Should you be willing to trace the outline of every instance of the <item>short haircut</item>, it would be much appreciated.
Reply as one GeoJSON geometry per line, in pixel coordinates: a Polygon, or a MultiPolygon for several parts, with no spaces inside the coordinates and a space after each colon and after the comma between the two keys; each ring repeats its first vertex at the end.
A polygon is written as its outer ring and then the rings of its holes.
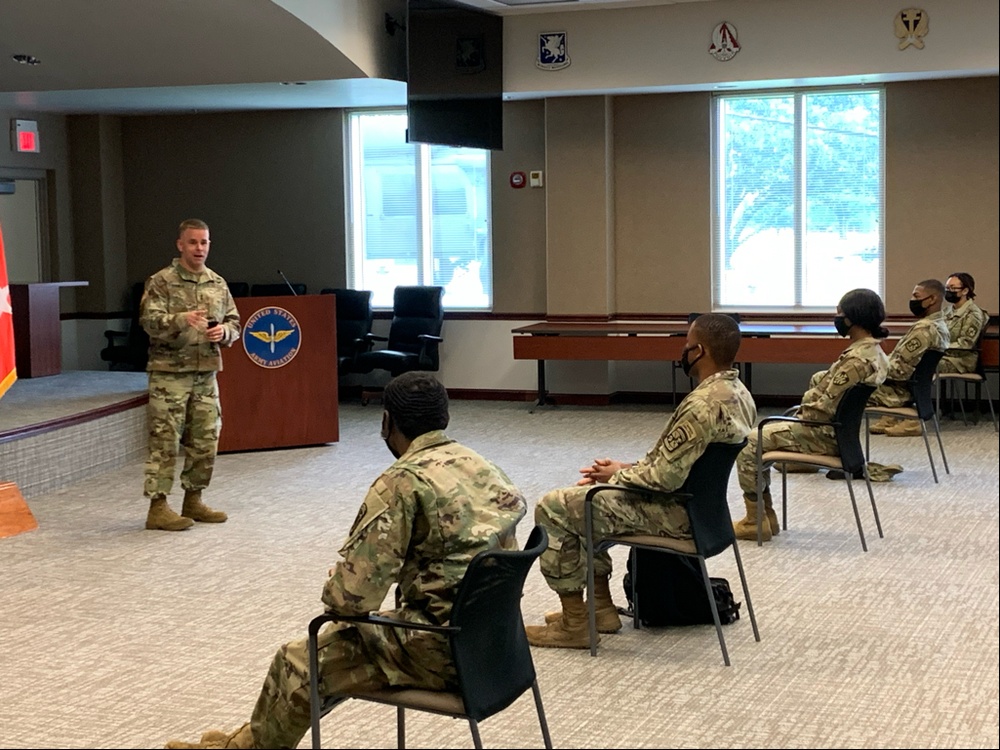
{"type": "Polygon", "coordinates": [[[733,364],[741,342],[741,335],[739,325],[730,315],[715,313],[707,313],[698,316],[692,324],[692,329],[696,330],[700,341],[709,351],[712,358],[717,365],[729,367],[733,364]]]}
{"type": "Polygon", "coordinates": [[[391,380],[385,388],[383,394],[384,407],[396,427],[407,439],[412,440],[428,432],[445,429],[449,423],[448,398],[446,389],[431,373],[419,371],[411,371],[400,375],[391,380]]]}
{"type": "Polygon", "coordinates": [[[935,279],[928,279],[918,283],[917,285],[930,292],[943,297],[945,291],[943,283],[939,280],[935,279]]]}
{"type": "Polygon", "coordinates": [[[839,306],[844,316],[853,324],[858,325],[867,331],[874,337],[880,339],[886,338],[890,333],[882,325],[886,315],[883,301],[876,292],[869,289],[859,288],[848,292],[840,299],[839,306]]]}
{"type": "Polygon", "coordinates": [[[178,238],[180,238],[187,229],[192,229],[208,231],[209,229],[207,223],[199,219],[186,219],[180,223],[178,230],[178,238]]]}
{"type": "Polygon", "coordinates": [[[964,272],[957,272],[949,275],[948,279],[953,277],[958,279],[964,288],[968,289],[968,299],[975,299],[975,280],[971,274],[964,272]]]}

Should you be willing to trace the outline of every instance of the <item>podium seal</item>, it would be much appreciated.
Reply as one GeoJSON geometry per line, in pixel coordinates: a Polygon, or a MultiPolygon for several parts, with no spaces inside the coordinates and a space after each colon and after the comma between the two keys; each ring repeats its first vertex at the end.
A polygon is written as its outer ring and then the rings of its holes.
{"type": "Polygon", "coordinates": [[[270,369],[279,368],[289,363],[298,353],[301,343],[301,329],[295,317],[289,311],[279,307],[265,307],[254,312],[246,322],[242,336],[244,348],[249,359],[259,366],[270,369]]]}

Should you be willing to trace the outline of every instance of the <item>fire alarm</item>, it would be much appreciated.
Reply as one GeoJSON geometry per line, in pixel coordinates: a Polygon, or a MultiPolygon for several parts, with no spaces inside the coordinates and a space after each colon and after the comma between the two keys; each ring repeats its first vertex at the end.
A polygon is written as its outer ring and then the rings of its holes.
{"type": "Polygon", "coordinates": [[[511,188],[523,188],[526,183],[526,174],[521,171],[515,171],[510,174],[509,180],[511,188]]]}

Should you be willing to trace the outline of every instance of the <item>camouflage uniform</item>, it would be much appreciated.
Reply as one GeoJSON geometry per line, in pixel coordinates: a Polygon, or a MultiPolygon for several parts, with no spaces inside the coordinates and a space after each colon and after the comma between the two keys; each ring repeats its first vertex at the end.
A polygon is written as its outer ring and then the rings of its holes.
{"type": "Polygon", "coordinates": [[[872,406],[897,407],[908,406],[911,402],[911,394],[907,384],[924,352],[929,349],[943,351],[948,347],[950,339],[943,313],[938,311],[918,320],[897,343],[890,356],[885,382],[880,385],[869,399],[868,404],[872,406]]]}
{"type": "Polygon", "coordinates": [[[191,273],[176,258],[171,265],[147,279],[140,307],[140,322],[150,337],[148,366],[149,396],[147,415],[149,435],[144,487],[144,496],[168,495],[173,485],[178,446],[185,446],[185,465],[180,477],[184,490],[201,490],[208,486],[213,471],[221,422],[216,373],[222,369],[220,346],[230,346],[240,335],[239,316],[225,280],[207,267],[202,273],[191,273]],[[225,335],[220,343],[207,342],[204,332],[188,326],[185,315],[192,310],[205,310],[208,318],[219,322],[224,328],[225,335]]]}
{"type": "MultiPolygon", "coordinates": [[[[810,379],[809,388],[804,394],[798,416],[805,420],[831,421],[841,398],[848,389],[858,383],[879,386],[885,379],[888,367],[888,360],[878,341],[870,336],[851,343],[828,370],[817,372],[810,379]]],[[[762,452],[776,450],[825,455],[837,455],[837,447],[833,429],[785,422],[776,422],[764,426],[762,452]]],[[[756,498],[757,467],[756,461],[757,431],[750,433],[747,445],[736,459],[740,487],[747,498],[756,498]]],[[[769,469],[763,473],[765,491],[770,487],[770,473],[769,469]]]]}
{"type": "Polygon", "coordinates": [[[988,321],[988,315],[970,299],[960,308],[951,306],[944,315],[950,338],[949,346],[937,368],[939,372],[952,373],[970,373],[975,371],[978,359],[977,346],[982,332],[988,321]]]}
{"type": "MultiPolygon", "coordinates": [[[[346,615],[365,614],[380,607],[392,583],[398,583],[396,608],[381,614],[406,621],[439,625],[448,623],[455,593],[470,561],[480,551],[497,548],[516,549],[515,526],[527,511],[524,498],[503,472],[492,463],[436,430],[416,438],[404,455],[373,483],[360,509],[334,571],[323,589],[322,600],[329,610],[346,615]]],[[[347,623],[333,623],[320,632],[320,695],[393,686],[407,686],[442,690],[454,687],[456,676],[446,639],[437,634],[347,623]]],[[[251,728],[256,748],[296,747],[310,725],[307,639],[282,645],[275,656],[251,718],[251,728]]]]}
{"type": "MultiPolygon", "coordinates": [[[[638,463],[614,473],[610,483],[667,491],[674,491],[683,485],[693,464],[711,442],[740,443],[748,434],[756,418],[756,408],[753,399],[740,380],[735,369],[710,375],[683,399],[671,417],[655,445],[638,463]]],[[[584,501],[588,486],[575,486],[546,493],[535,508],[535,521],[549,532],[549,546],[540,559],[541,570],[549,586],[560,595],[580,592],[586,586],[586,573],[584,501]]],[[[645,501],[623,492],[603,492],[596,499],[593,530],[595,542],[611,536],[627,534],[652,534],[681,539],[691,539],[690,523],[685,507],[674,502],[645,501]]],[[[595,556],[595,576],[600,577],[611,574],[611,559],[606,551],[595,556]]]]}

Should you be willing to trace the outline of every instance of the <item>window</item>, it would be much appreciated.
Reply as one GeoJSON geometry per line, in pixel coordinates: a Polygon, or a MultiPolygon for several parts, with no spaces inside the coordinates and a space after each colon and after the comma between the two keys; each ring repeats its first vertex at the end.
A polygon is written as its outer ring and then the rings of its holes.
{"type": "Polygon", "coordinates": [[[862,287],[883,292],[883,173],[883,91],[867,90],[825,90],[718,96],[714,101],[713,309],[831,310],[847,290],[862,287]]]}
{"type": "Polygon", "coordinates": [[[348,119],[348,283],[352,288],[372,290],[374,306],[391,309],[396,285],[439,285],[445,287],[444,306],[450,309],[490,309],[492,304],[492,273],[490,233],[489,150],[405,143],[407,118],[404,110],[351,112],[348,119]]]}

